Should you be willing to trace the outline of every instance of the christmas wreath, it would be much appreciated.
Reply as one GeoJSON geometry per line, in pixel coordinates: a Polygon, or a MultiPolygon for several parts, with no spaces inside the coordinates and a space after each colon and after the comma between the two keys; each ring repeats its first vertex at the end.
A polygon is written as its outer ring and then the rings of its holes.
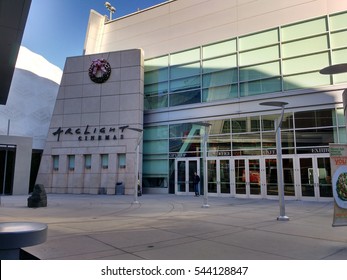
{"type": "Polygon", "coordinates": [[[110,76],[111,72],[111,68],[110,64],[105,60],[107,59],[96,59],[94,60],[93,60],[91,65],[89,69],[89,76],[92,81],[96,83],[103,83],[107,81],[110,76]]]}

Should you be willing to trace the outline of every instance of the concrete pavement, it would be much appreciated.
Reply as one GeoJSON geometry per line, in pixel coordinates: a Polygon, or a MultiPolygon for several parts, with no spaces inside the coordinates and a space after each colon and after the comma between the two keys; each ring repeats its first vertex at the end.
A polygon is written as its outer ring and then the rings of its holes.
{"type": "Polygon", "coordinates": [[[347,260],[347,227],[332,227],[333,209],[333,202],[286,201],[286,214],[291,218],[287,223],[275,220],[279,213],[278,201],[268,200],[225,198],[209,197],[210,208],[202,208],[203,197],[167,195],[144,195],[138,198],[140,203],[133,204],[133,196],[121,195],[92,195],[48,194],[48,206],[44,208],[27,208],[27,196],[1,196],[0,222],[8,222],[27,221],[48,223],[48,237],[45,243],[24,249],[42,260],[129,260],[136,259],[165,260],[196,259],[265,260],[318,260],[322,259],[335,260],[347,260]]]}

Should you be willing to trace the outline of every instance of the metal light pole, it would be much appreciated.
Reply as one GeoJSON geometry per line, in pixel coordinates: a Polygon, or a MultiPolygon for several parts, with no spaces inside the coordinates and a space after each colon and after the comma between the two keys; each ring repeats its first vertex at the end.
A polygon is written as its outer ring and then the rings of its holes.
{"type": "Polygon", "coordinates": [[[277,168],[278,190],[279,200],[280,214],[277,218],[277,220],[282,221],[288,221],[289,217],[285,215],[285,211],[284,188],[283,168],[282,161],[282,156],[281,133],[281,129],[284,113],[284,107],[289,103],[285,102],[278,101],[274,101],[272,102],[264,102],[259,104],[259,105],[279,107],[282,109],[281,114],[279,118],[275,123],[276,130],[276,138],[277,168]]]}
{"type": "Polygon", "coordinates": [[[207,143],[209,134],[209,130],[212,124],[203,122],[199,123],[194,123],[195,125],[199,125],[203,127],[204,127],[203,144],[203,157],[204,183],[204,190],[203,203],[202,208],[208,208],[210,207],[208,203],[208,186],[207,182],[208,178],[207,173],[208,172],[207,165],[207,143]]]}
{"type": "Polygon", "coordinates": [[[116,8],[112,6],[109,2],[105,2],[105,4],[104,4],[107,9],[109,10],[110,14],[109,20],[112,20],[112,14],[115,13],[116,9],[116,8]]]}
{"type": "Polygon", "coordinates": [[[135,174],[134,193],[134,199],[133,203],[137,204],[138,203],[138,190],[139,172],[139,161],[140,145],[143,135],[143,129],[128,127],[130,126],[125,126],[121,127],[122,130],[127,129],[135,131],[140,133],[140,136],[138,137],[136,149],[136,157],[135,174]]]}

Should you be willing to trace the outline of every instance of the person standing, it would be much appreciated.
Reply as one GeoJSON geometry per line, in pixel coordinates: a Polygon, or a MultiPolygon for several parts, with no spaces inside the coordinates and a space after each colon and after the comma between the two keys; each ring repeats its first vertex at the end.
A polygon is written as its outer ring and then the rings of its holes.
{"type": "Polygon", "coordinates": [[[198,172],[194,172],[193,182],[195,195],[196,197],[200,195],[199,188],[200,177],[199,176],[197,173],[198,172]]]}

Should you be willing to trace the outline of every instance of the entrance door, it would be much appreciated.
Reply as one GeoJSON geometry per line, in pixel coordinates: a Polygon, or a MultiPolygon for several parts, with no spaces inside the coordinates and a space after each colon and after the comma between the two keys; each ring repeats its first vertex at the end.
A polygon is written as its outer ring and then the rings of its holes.
{"type": "Polygon", "coordinates": [[[185,158],[183,159],[177,159],[176,162],[175,183],[176,181],[175,188],[175,193],[178,194],[183,194],[194,193],[193,177],[195,172],[201,177],[199,159],[193,158],[195,159],[191,159],[185,158]]]}
{"type": "Polygon", "coordinates": [[[312,198],[316,200],[322,200],[325,198],[332,198],[333,194],[332,193],[331,174],[330,161],[330,157],[310,156],[305,157],[299,157],[300,171],[300,190],[302,198],[312,198]]]}
{"type": "Polygon", "coordinates": [[[230,196],[230,160],[228,159],[222,159],[219,158],[215,159],[208,159],[207,161],[208,173],[207,183],[208,181],[208,193],[211,194],[218,194],[216,195],[225,194],[229,194],[230,196]]]}
{"type": "Polygon", "coordinates": [[[16,148],[15,146],[4,145],[0,145],[0,195],[12,195],[13,190],[14,172],[15,168],[16,148]]]}
{"type": "Polygon", "coordinates": [[[262,195],[261,185],[260,158],[237,158],[234,160],[235,180],[235,196],[245,196],[247,197],[252,196],[256,196],[258,197],[262,195]]]}
{"type": "MultiPolygon", "coordinates": [[[[287,197],[291,197],[296,198],[297,196],[295,185],[296,179],[295,181],[294,157],[283,157],[282,160],[283,171],[284,191],[284,195],[287,197]]],[[[277,158],[275,157],[268,158],[268,156],[265,160],[266,185],[265,190],[266,188],[266,194],[269,199],[272,196],[278,196],[278,190],[277,167],[277,158]]]]}

